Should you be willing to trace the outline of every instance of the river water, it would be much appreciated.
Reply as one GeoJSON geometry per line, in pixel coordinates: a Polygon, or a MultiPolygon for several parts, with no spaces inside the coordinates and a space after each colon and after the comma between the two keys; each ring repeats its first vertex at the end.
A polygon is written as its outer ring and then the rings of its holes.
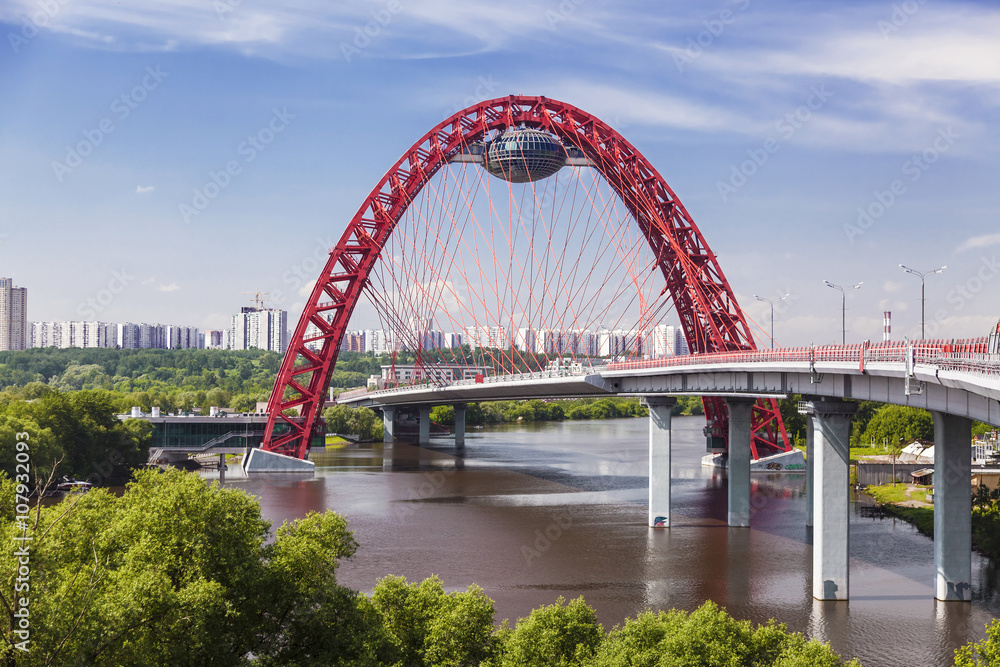
{"type": "Polygon", "coordinates": [[[672,528],[647,528],[647,419],[554,422],[469,431],[466,447],[457,451],[451,438],[432,438],[431,445],[354,446],[315,455],[316,476],[256,475],[249,480],[228,473],[225,482],[258,496],[264,516],[275,524],[329,508],[345,515],[360,546],[354,558],[341,564],[339,582],[369,592],[380,577],[394,573],[416,582],[436,573],[451,591],[476,583],[496,602],[497,620],[524,617],[535,607],[583,595],[607,629],[646,608],[694,610],[708,598],[727,608],[732,615],[762,623],[773,616],[795,630],[831,643],[845,657],[860,657],[865,665],[950,666],[955,647],[984,636],[984,627],[1000,610],[996,571],[974,554],[973,603],[943,603],[933,600],[933,542],[900,520],[864,518],[852,509],[850,602],[814,602],[810,593],[811,533],[805,526],[804,475],[754,474],[751,529],[729,529],[726,524],[726,483],[725,472],[701,466],[703,417],[673,418],[672,528]]]}

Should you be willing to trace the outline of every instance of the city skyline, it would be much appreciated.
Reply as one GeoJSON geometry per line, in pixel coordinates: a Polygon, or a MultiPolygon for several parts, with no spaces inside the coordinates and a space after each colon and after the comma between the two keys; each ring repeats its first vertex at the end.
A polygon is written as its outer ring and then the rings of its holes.
{"type": "MultiPolygon", "coordinates": [[[[821,4],[725,2],[717,8],[588,2],[453,5],[445,2],[365,3],[328,7],[301,0],[278,8],[234,2],[204,9],[165,0],[125,8],[103,0],[56,3],[54,14],[36,22],[39,6],[19,0],[0,8],[5,50],[0,151],[0,258],[7,274],[32,291],[31,320],[188,321],[202,329],[224,328],[252,289],[269,292],[293,324],[324,258],[367,193],[399,155],[439,120],[475,101],[516,93],[548,95],[594,113],[616,128],[650,160],[676,192],[715,251],[762,348],[769,310],[752,297],[789,298],[775,306],[775,339],[786,346],[840,341],[841,296],[822,284],[865,285],[846,298],[847,341],[881,338],[883,311],[893,311],[895,339],[920,335],[920,283],[897,264],[925,271],[947,264],[950,269],[926,280],[927,336],[986,336],[997,320],[1000,235],[995,230],[1000,201],[991,177],[1000,143],[993,118],[1000,103],[999,9],[986,2],[927,4],[842,3],[834,16],[821,4]]],[[[377,325],[372,314],[358,308],[352,330],[377,325]]]]}

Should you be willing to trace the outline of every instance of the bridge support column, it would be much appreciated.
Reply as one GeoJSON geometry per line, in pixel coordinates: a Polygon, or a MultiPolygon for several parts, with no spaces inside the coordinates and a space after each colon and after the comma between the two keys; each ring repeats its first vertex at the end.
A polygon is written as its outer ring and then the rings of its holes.
{"type": "Polygon", "coordinates": [[[455,412],[455,441],[456,447],[461,447],[465,445],[466,422],[466,404],[459,404],[454,406],[455,412]]]}
{"type": "Polygon", "coordinates": [[[812,419],[806,419],[806,501],[807,505],[805,526],[810,527],[814,526],[814,504],[815,468],[814,461],[815,457],[814,434],[814,425],[812,419]]]}
{"type": "Polygon", "coordinates": [[[394,442],[394,432],[396,408],[386,406],[382,408],[383,414],[383,427],[384,431],[383,438],[383,443],[390,443],[394,442]]]}
{"type": "Polygon", "coordinates": [[[849,596],[849,442],[851,421],[857,406],[853,403],[834,400],[815,400],[806,404],[806,411],[813,425],[814,490],[812,495],[814,520],[812,589],[814,598],[821,600],[847,600],[849,596]]]}
{"type": "Polygon", "coordinates": [[[426,445],[430,443],[430,414],[431,408],[427,406],[419,407],[419,433],[418,444],[422,445],[426,445]]]}
{"type": "Polygon", "coordinates": [[[669,527],[671,511],[671,414],[677,398],[657,396],[645,398],[649,411],[649,492],[648,519],[650,527],[669,527]]]}
{"type": "Polygon", "coordinates": [[[934,536],[935,598],[945,601],[967,601],[971,600],[971,422],[968,418],[933,411],[934,425],[934,536]]]}
{"type": "Polygon", "coordinates": [[[729,414],[728,469],[727,473],[728,487],[728,525],[735,527],[748,527],[750,523],[751,493],[750,474],[752,429],[751,424],[751,415],[756,399],[750,398],[726,398],[729,414]]]}

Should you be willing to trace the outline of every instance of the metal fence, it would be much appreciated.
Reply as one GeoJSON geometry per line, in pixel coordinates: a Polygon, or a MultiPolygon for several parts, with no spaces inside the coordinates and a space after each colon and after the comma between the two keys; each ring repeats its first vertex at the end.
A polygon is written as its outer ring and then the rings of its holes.
{"type": "MultiPolygon", "coordinates": [[[[892,483],[893,479],[893,464],[880,462],[857,462],[856,467],[858,484],[862,487],[873,485],[880,485],[892,483]]],[[[926,468],[933,468],[933,464],[923,463],[908,463],[896,462],[895,467],[895,482],[912,483],[910,472],[926,468]]]]}

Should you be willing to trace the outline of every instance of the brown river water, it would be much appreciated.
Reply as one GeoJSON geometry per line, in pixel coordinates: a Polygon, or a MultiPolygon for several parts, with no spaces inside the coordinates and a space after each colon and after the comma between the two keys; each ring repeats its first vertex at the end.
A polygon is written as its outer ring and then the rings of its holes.
{"type": "Polygon", "coordinates": [[[229,471],[224,482],[258,496],[263,514],[275,524],[329,508],[345,515],[360,546],[352,560],[342,563],[337,580],[350,587],[369,592],[380,577],[395,573],[415,582],[436,573],[449,590],[461,590],[475,582],[496,602],[497,620],[521,618],[538,606],[583,595],[607,629],[647,608],[693,610],[710,598],[734,615],[760,623],[774,617],[794,630],[830,642],[844,657],[859,657],[865,665],[950,666],[955,647],[984,636],[984,627],[1000,610],[996,569],[974,554],[973,603],[943,603],[933,600],[933,543],[902,520],[863,518],[852,505],[850,602],[816,602],[810,595],[811,530],[805,527],[804,474],[754,474],[751,529],[726,527],[726,473],[701,466],[703,417],[674,418],[672,478],[673,526],[668,529],[647,528],[647,419],[555,422],[470,430],[465,448],[457,450],[449,437],[434,438],[427,448],[406,444],[353,446],[314,454],[316,476],[262,475],[247,479],[229,471]]]}

